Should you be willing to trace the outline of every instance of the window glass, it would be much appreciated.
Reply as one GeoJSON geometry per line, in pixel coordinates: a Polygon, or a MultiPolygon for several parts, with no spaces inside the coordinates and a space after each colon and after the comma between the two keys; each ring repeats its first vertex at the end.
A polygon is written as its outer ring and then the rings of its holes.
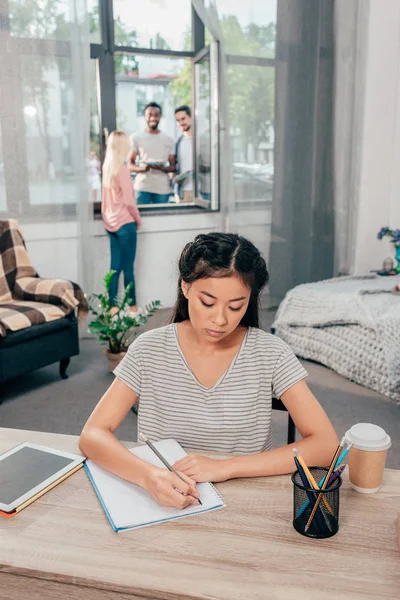
{"type": "Polygon", "coordinates": [[[87,4],[89,24],[89,41],[92,43],[101,43],[100,21],[99,12],[99,0],[87,0],[87,4]]]}
{"type": "Polygon", "coordinates": [[[100,126],[98,104],[98,60],[91,60],[90,63],[90,150],[96,152],[99,157],[100,151],[100,126]]]}
{"type": "Polygon", "coordinates": [[[19,0],[9,0],[10,32],[12,36],[24,38],[43,39],[53,39],[63,41],[67,41],[71,39],[71,23],[76,23],[77,17],[73,13],[73,5],[70,0],[38,0],[26,2],[19,0]]]}
{"type": "Polygon", "coordinates": [[[211,201],[211,123],[210,88],[211,84],[210,71],[210,58],[208,54],[195,64],[196,90],[196,109],[195,113],[196,123],[196,168],[197,196],[204,200],[211,201]]]}
{"type": "MultiPolygon", "coordinates": [[[[245,2],[234,2],[230,0],[212,0],[216,6],[221,25],[225,52],[229,54],[244,55],[258,57],[275,57],[275,39],[277,4],[277,0],[249,0],[245,2]]],[[[206,6],[211,4],[211,0],[206,0],[206,6]]]]}
{"type": "Polygon", "coordinates": [[[273,176],[274,170],[273,164],[274,138],[273,122],[274,118],[274,69],[270,67],[259,66],[229,65],[227,70],[230,134],[233,157],[233,172],[236,203],[263,203],[272,201],[273,176]]]}
{"type": "Polygon", "coordinates": [[[30,55],[20,57],[20,73],[28,173],[30,204],[66,204],[76,202],[76,177],[82,166],[76,164],[74,115],[76,104],[73,86],[71,58],[62,57],[30,55]]]}
{"type": "Polygon", "coordinates": [[[176,107],[183,104],[191,105],[191,61],[187,59],[179,59],[145,55],[138,56],[122,54],[115,56],[117,123],[117,128],[125,131],[129,134],[145,128],[144,109],[147,103],[154,101],[161,105],[163,113],[160,129],[175,139],[178,134],[174,113],[176,107]]]}
{"type": "Polygon", "coordinates": [[[98,104],[98,68],[97,60],[90,60],[90,145],[88,163],[88,177],[90,200],[93,202],[101,202],[101,190],[100,167],[102,155],[101,156],[100,135],[100,128],[98,104]]]}
{"type": "Polygon", "coordinates": [[[114,0],[114,25],[115,41],[117,45],[179,51],[190,50],[192,46],[191,37],[191,0],[114,0]]]}

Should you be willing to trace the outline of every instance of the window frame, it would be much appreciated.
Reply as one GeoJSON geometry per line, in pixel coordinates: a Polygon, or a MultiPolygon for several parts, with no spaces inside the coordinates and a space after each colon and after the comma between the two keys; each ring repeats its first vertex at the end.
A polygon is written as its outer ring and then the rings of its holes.
{"type": "MultiPolygon", "coordinates": [[[[194,60],[205,47],[205,25],[192,5],[191,9],[192,17],[192,51],[163,50],[140,47],[120,46],[115,44],[113,0],[98,0],[99,12],[100,43],[90,42],[90,60],[97,60],[97,90],[99,118],[99,133],[100,161],[104,160],[105,138],[105,130],[111,131],[116,129],[116,98],[114,58],[116,54],[139,55],[151,55],[169,58],[183,58],[190,59],[194,70],[194,60]]],[[[19,209],[33,222],[44,219],[54,205],[43,204],[31,206],[29,199],[29,185],[20,177],[16,190],[15,173],[12,173],[13,182],[12,191],[19,196],[19,209]]],[[[140,205],[139,209],[147,214],[172,214],[178,211],[220,212],[219,197],[208,207],[201,203],[186,206],[177,204],[165,206],[155,206],[140,205]]],[[[47,47],[51,46],[53,57],[70,56],[71,41],[43,40],[35,40],[34,53],[40,55],[47,55],[47,47]]],[[[31,39],[11,36],[9,30],[6,34],[12,49],[10,55],[13,62],[13,68],[19,69],[19,55],[32,54],[31,39]]],[[[269,58],[225,54],[226,64],[266,66],[276,68],[277,57],[269,58]]],[[[78,207],[74,204],[64,204],[62,208],[63,214],[71,219],[76,217],[78,207]]],[[[25,144],[19,140],[17,155],[27,158],[25,144]]],[[[94,202],[94,214],[98,216],[101,212],[101,202],[94,202]]],[[[195,115],[195,90],[192,84],[192,110],[195,115]]],[[[15,216],[12,211],[8,209],[0,212],[0,216],[15,216]]],[[[220,123],[220,105],[218,105],[217,114],[213,116],[220,123]]],[[[7,136],[2,131],[2,144],[8,143],[7,136]]],[[[4,173],[6,196],[7,190],[7,168],[4,173]]],[[[218,169],[219,165],[220,146],[218,147],[218,159],[214,164],[218,169]]],[[[213,186],[219,196],[219,182],[213,186]]],[[[21,90],[13,90],[14,94],[21,95],[21,90]]],[[[23,119],[23,115],[14,117],[23,119]]],[[[194,137],[196,132],[194,124],[194,137]]]]}
{"type": "MultiPolygon", "coordinates": [[[[189,59],[193,62],[196,53],[196,49],[204,46],[205,34],[204,23],[200,20],[192,5],[192,50],[188,51],[164,50],[155,49],[138,46],[121,46],[115,44],[113,0],[99,0],[99,5],[101,40],[100,44],[90,44],[90,51],[91,59],[97,59],[99,66],[99,96],[100,150],[100,160],[103,161],[104,157],[105,141],[104,130],[112,131],[116,129],[116,81],[114,63],[115,55],[122,54],[135,56],[139,55],[156,56],[168,58],[184,58],[189,59]]],[[[148,214],[172,213],[179,208],[185,210],[196,208],[192,205],[187,206],[171,204],[167,206],[139,205],[140,212],[148,214]]],[[[94,202],[94,214],[98,216],[101,212],[101,202],[94,202]]],[[[192,105],[193,103],[193,88],[192,90],[192,105]]]]}

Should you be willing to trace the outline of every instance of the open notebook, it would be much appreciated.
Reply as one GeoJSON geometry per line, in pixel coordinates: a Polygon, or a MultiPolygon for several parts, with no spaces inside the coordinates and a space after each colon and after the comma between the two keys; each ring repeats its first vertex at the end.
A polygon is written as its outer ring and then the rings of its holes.
{"type": "MultiPolygon", "coordinates": [[[[197,486],[202,504],[198,506],[190,506],[182,510],[160,506],[147,491],[110,473],[91,460],[86,460],[85,469],[96,492],[113,529],[117,532],[147,526],[166,521],[190,516],[224,507],[224,501],[214,486],[210,483],[199,483],[197,486]]],[[[171,465],[186,455],[184,449],[173,439],[154,442],[155,446],[171,465]]],[[[140,458],[156,466],[166,468],[147,445],[129,450],[140,458]]]]}

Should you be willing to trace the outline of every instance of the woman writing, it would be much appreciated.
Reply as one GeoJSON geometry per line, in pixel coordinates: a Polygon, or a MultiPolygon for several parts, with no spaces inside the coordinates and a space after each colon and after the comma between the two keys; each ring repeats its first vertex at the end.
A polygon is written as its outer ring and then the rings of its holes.
{"type": "Polygon", "coordinates": [[[129,170],[124,163],[129,152],[129,142],[125,132],[115,131],[108,136],[106,154],[103,166],[102,218],[110,240],[111,269],[115,271],[109,290],[110,303],[114,306],[113,313],[119,309],[115,306],[120,273],[123,272],[125,288],[132,282],[130,294],[131,312],[137,311],[134,273],[134,263],[136,251],[137,231],[141,224],[141,217],[135,201],[132,183],[129,170]]]}
{"type": "Polygon", "coordinates": [[[107,469],[127,480],[142,486],[162,505],[182,508],[197,501],[196,483],[206,481],[218,482],[233,478],[277,475],[291,472],[293,468],[292,445],[271,450],[271,400],[274,395],[283,401],[303,438],[295,444],[308,464],[328,464],[338,444],[337,436],[326,414],[303,380],[307,374],[289,347],[280,339],[259,329],[258,296],[269,279],[265,262],[253,244],[244,238],[233,234],[213,233],[199,236],[185,247],[179,261],[178,296],[171,324],[142,334],[130,347],[128,353],[115,371],[116,378],[95,409],[85,425],[79,442],[82,452],[107,469]],[[132,455],[112,434],[139,397],[138,430],[153,440],[174,438],[183,446],[206,452],[215,451],[233,454],[230,458],[214,460],[201,455],[190,455],[173,465],[187,481],[187,488],[172,472],[151,465],[132,455]]]}

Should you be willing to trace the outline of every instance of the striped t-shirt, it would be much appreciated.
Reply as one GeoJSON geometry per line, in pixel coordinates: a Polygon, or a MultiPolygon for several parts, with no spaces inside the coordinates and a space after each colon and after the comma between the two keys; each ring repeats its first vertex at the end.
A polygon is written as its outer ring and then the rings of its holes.
{"type": "Polygon", "coordinates": [[[297,382],[308,375],[289,347],[279,338],[256,328],[249,328],[235,357],[227,370],[213,386],[208,388],[199,383],[189,366],[179,345],[176,323],[143,333],[131,345],[125,357],[114,371],[115,375],[133,390],[140,398],[138,414],[138,432],[143,433],[153,441],[170,438],[175,439],[184,447],[200,450],[244,454],[257,453],[271,449],[271,422],[272,396],[280,398],[285,391],[297,382]]]}

